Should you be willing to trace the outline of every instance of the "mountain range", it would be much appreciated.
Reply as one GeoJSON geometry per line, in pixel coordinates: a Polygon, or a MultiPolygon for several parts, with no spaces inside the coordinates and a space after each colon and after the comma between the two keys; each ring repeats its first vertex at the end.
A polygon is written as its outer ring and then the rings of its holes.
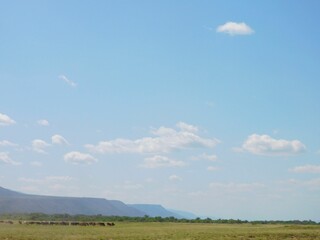
{"type": "Polygon", "coordinates": [[[151,217],[155,217],[157,216],[164,217],[187,218],[195,218],[195,215],[186,212],[173,210],[166,210],[163,206],[155,204],[126,204],[118,200],[109,200],[101,198],[75,197],[68,197],[46,196],[26,194],[14,191],[1,187],[0,188],[0,214],[9,213],[31,213],[60,214],[64,214],[77,215],[75,214],[92,215],[118,216],[141,217],[147,215],[151,217]]]}

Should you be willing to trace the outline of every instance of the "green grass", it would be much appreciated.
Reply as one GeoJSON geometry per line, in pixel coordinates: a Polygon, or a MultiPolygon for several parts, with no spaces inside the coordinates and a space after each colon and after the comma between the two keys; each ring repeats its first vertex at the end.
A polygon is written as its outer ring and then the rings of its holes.
{"type": "Polygon", "coordinates": [[[11,224],[0,224],[0,240],[37,240],[41,239],[52,240],[83,240],[87,239],[98,240],[158,240],[166,240],[170,239],[177,240],[207,240],[211,239],[224,240],[238,239],[247,240],[320,240],[320,226],[308,225],[301,226],[297,225],[261,225],[243,224],[239,225],[233,224],[206,224],[166,223],[126,223],[122,222],[113,227],[85,226],[44,226],[11,224]]]}

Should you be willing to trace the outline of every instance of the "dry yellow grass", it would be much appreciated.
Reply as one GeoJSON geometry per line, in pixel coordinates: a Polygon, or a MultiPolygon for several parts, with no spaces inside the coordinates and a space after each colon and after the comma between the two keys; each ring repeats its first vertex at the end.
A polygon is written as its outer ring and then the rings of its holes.
{"type": "Polygon", "coordinates": [[[261,225],[243,224],[239,225],[233,224],[202,224],[170,223],[124,223],[122,222],[113,227],[87,226],[44,226],[12,224],[0,224],[0,239],[3,240],[68,240],[89,240],[87,239],[97,240],[166,240],[170,239],[175,240],[210,240],[214,239],[223,240],[231,240],[235,239],[250,240],[320,240],[320,226],[280,225],[261,225]]]}

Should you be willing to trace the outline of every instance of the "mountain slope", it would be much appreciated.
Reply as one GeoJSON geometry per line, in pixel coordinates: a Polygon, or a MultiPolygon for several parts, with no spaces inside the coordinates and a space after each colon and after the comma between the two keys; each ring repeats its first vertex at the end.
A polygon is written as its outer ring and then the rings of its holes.
{"type": "Polygon", "coordinates": [[[88,198],[66,197],[41,196],[37,195],[30,195],[16,192],[0,187],[0,214],[7,213],[26,213],[39,212],[49,214],[61,214],[65,213],[73,215],[77,214],[94,215],[100,214],[108,216],[114,215],[119,216],[144,216],[145,213],[129,206],[120,201],[97,198],[88,198]]]}
{"type": "Polygon", "coordinates": [[[189,219],[194,219],[198,217],[198,216],[190,212],[183,211],[171,209],[167,209],[170,211],[181,216],[182,218],[189,219]]]}
{"type": "Polygon", "coordinates": [[[110,200],[99,198],[92,198],[66,197],[46,196],[25,194],[0,187],[0,214],[9,213],[31,213],[60,214],[66,214],[75,215],[79,214],[88,215],[97,215],[99,214],[107,216],[118,216],[141,217],[147,215],[151,217],[158,217],[156,216],[165,217],[186,218],[191,218],[196,216],[190,213],[181,212],[174,210],[168,210],[160,205],[152,204],[126,204],[117,200],[110,200]]]}
{"type": "Polygon", "coordinates": [[[169,211],[162,206],[161,205],[151,204],[129,204],[129,206],[136,208],[136,209],[146,213],[146,215],[150,216],[151,217],[158,217],[156,216],[164,217],[168,217],[183,218],[182,216],[176,213],[169,211]]]}

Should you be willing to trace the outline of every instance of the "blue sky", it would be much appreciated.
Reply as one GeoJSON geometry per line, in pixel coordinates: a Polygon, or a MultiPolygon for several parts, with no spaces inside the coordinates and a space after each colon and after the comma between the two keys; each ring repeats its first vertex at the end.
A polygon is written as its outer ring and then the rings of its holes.
{"type": "Polygon", "coordinates": [[[6,1],[0,9],[0,53],[0,186],[28,193],[67,196],[87,196],[121,200],[127,203],[157,203],[169,208],[191,211],[196,214],[220,218],[262,219],[308,219],[319,220],[320,182],[320,113],[319,109],[320,67],[320,30],[317,26],[319,1],[200,1],[6,1]]]}

